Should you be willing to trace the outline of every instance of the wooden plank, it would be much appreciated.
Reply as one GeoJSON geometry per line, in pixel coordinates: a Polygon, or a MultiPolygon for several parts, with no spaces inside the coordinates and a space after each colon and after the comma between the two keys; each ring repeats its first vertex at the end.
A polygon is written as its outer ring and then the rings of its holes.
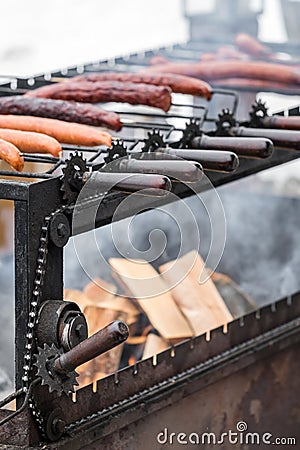
{"type": "Polygon", "coordinates": [[[167,286],[156,271],[150,264],[143,260],[129,260],[117,258],[112,258],[109,261],[114,270],[114,274],[126,287],[131,292],[131,296],[135,298],[140,306],[146,314],[153,327],[168,341],[183,339],[190,337],[194,334],[193,331],[176,304],[167,286]]]}
{"type": "Polygon", "coordinates": [[[105,280],[99,278],[95,278],[94,280],[87,284],[83,290],[83,293],[87,295],[90,299],[92,299],[97,302],[107,301],[112,300],[115,296],[117,292],[117,287],[114,285],[105,281],[105,280]]]}
{"type": "Polygon", "coordinates": [[[133,323],[137,320],[137,316],[141,313],[141,311],[138,306],[135,302],[127,298],[113,294],[112,292],[116,293],[117,290],[115,286],[106,282],[98,278],[96,278],[85,287],[83,291],[87,298],[87,305],[91,305],[97,306],[104,309],[108,309],[118,311],[124,311],[127,315],[127,324],[129,325],[133,323]]]}
{"type": "MultiPolygon", "coordinates": [[[[93,359],[87,363],[75,369],[83,376],[79,378],[80,388],[84,385],[89,384],[106,375],[114,373],[118,370],[123,349],[123,344],[122,344],[109,351],[93,359]]],[[[85,316],[88,324],[89,332],[89,336],[93,334],[115,320],[119,320],[126,321],[127,315],[123,312],[100,308],[96,306],[87,305],[84,310],[85,316]]]]}
{"type": "Polygon", "coordinates": [[[204,269],[204,262],[200,256],[196,251],[192,251],[181,258],[162,265],[159,269],[165,281],[171,289],[172,295],[178,306],[189,322],[196,335],[201,334],[231,321],[233,318],[221,296],[210,278],[202,284],[199,282],[201,273],[204,269]]]}
{"type": "Polygon", "coordinates": [[[149,333],[147,337],[143,352],[142,359],[146,359],[157,354],[162,352],[167,349],[169,345],[162,337],[157,335],[153,333],[149,333]]]}

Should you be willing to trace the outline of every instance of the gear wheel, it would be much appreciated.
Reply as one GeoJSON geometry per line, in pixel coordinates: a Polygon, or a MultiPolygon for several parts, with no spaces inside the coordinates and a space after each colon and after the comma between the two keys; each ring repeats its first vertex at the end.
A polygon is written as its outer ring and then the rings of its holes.
{"type": "Polygon", "coordinates": [[[70,392],[74,392],[74,386],[79,385],[75,378],[79,375],[74,371],[73,371],[65,375],[58,374],[51,368],[54,361],[57,357],[63,353],[63,349],[58,349],[53,343],[51,346],[44,344],[43,348],[38,347],[38,352],[35,356],[36,360],[34,364],[37,368],[37,376],[41,378],[41,385],[47,385],[49,389],[49,392],[56,392],[60,397],[63,392],[68,395],[70,392]]]}
{"type": "Polygon", "coordinates": [[[229,131],[230,128],[236,126],[236,121],[233,115],[230,111],[229,109],[223,109],[221,114],[218,114],[218,120],[216,120],[216,135],[223,136],[224,136],[228,135],[229,131]]]}
{"type": "Polygon", "coordinates": [[[264,103],[260,100],[258,100],[252,105],[252,109],[250,113],[250,126],[255,127],[261,127],[261,121],[263,118],[268,116],[268,110],[266,106],[266,103],[264,103]]]}
{"type": "Polygon", "coordinates": [[[152,130],[154,131],[148,132],[148,136],[144,141],[144,147],[140,150],[145,153],[148,152],[152,152],[161,147],[166,147],[166,145],[163,139],[163,137],[160,131],[158,130],[152,130]]]}
{"type": "Polygon", "coordinates": [[[180,141],[179,149],[180,148],[187,148],[189,147],[192,140],[196,137],[201,136],[202,132],[200,129],[200,121],[197,119],[190,119],[190,121],[186,123],[186,127],[184,131],[183,130],[183,135],[180,141]]]}
{"type": "Polygon", "coordinates": [[[76,152],[75,154],[71,154],[69,159],[65,161],[66,166],[62,169],[63,171],[61,190],[63,193],[63,199],[68,203],[73,203],[76,199],[81,189],[82,185],[82,176],[87,170],[86,160],[84,160],[81,153],[76,152]]]}
{"type": "Polygon", "coordinates": [[[128,156],[127,155],[127,149],[125,145],[122,141],[116,141],[118,142],[114,142],[110,148],[108,149],[108,153],[106,157],[104,157],[104,160],[106,164],[108,164],[120,158],[128,156]]]}

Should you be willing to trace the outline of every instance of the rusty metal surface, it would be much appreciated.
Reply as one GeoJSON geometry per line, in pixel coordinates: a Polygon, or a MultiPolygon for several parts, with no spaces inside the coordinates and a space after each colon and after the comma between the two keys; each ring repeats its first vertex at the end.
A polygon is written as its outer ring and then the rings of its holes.
{"type": "MultiPolygon", "coordinates": [[[[299,444],[300,437],[299,379],[295,374],[300,373],[299,343],[268,358],[263,359],[229,376],[225,376],[215,383],[207,385],[192,395],[188,395],[179,401],[171,396],[169,400],[173,407],[168,407],[167,401],[164,408],[105,437],[92,444],[85,443],[83,438],[81,448],[109,450],[113,448],[117,450],[138,450],[142,448],[146,450],[194,448],[198,445],[182,445],[177,442],[178,433],[185,433],[186,437],[181,439],[186,439],[194,433],[201,435],[206,432],[215,434],[217,438],[230,430],[237,433],[237,423],[241,421],[246,422],[248,433],[259,433],[261,439],[264,433],[272,433],[272,440],[278,437],[291,437],[296,439],[299,444]],[[160,437],[160,442],[165,442],[167,435],[167,442],[163,445],[156,440],[159,433],[164,433],[160,437]],[[177,433],[172,438],[171,433],[177,433]]],[[[234,448],[248,450],[256,448],[270,448],[270,446],[256,445],[256,439],[252,444],[249,436],[250,445],[245,445],[239,443],[234,445],[226,444],[215,446],[206,439],[204,444],[198,446],[204,449],[219,448],[225,449],[234,448]]]]}
{"type": "MultiPolygon", "coordinates": [[[[210,409],[214,404],[230,414],[231,408],[236,408],[242,398],[237,373],[249,371],[250,380],[256,380],[255,388],[258,396],[276,398],[277,394],[276,380],[282,375],[284,390],[279,394],[285,397],[285,404],[282,400],[283,409],[292,411],[299,392],[299,380],[296,375],[298,362],[295,356],[299,349],[300,331],[300,295],[298,294],[257,311],[229,324],[227,332],[220,328],[212,331],[208,343],[203,335],[175,347],[172,352],[167,351],[157,355],[156,359],[149,359],[136,364],[98,382],[97,391],[93,393],[92,386],[88,386],[78,391],[74,403],[70,397],[64,396],[58,399],[45,393],[45,387],[40,387],[39,397],[41,401],[40,408],[45,414],[59,406],[64,412],[64,418],[69,425],[68,432],[60,441],[49,448],[90,448],[94,441],[103,437],[109,443],[113,438],[120,442],[117,437],[124,427],[137,427],[137,434],[141,434],[137,425],[129,425],[136,422],[143,424],[143,420],[148,423],[148,414],[158,418],[155,426],[162,426],[161,411],[167,408],[166,417],[172,416],[175,402],[188,402],[185,397],[190,398],[190,402],[198,405],[198,395],[208,395],[207,404],[210,409]],[[220,392],[228,390],[228,396],[233,404],[222,406],[219,396],[205,393],[211,384],[221,385],[220,392]],[[282,353],[282,358],[288,358],[289,368],[273,362],[272,358],[277,358],[276,353],[282,353]],[[277,370],[277,379],[273,372],[277,370]],[[113,432],[115,437],[109,437],[113,432]],[[259,375],[252,376],[252,372],[259,375]]],[[[267,410],[268,419],[275,427],[281,416],[271,413],[267,410]]],[[[298,417],[296,413],[290,417],[291,430],[297,422],[298,417]]],[[[199,424],[206,423],[204,415],[199,424]]],[[[39,441],[31,440],[33,445],[39,441]]],[[[140,448],[127,446],[121,448],[140,448]]],[[[187,411],[184,406],[181,411],[187,411]]]]}
{"type": "MultiPolygon", "coordinates": [[[[34,427],[31,420],[29,411],[27,409],[0,428],[0,448],[29,448],[30,442],[33,438],[37,442],[39,438],[37,432],[34,427]]],[[[0,420],[7,416],[11,411],[4,410],[0,410],[0,420]]]]}
{"type": "MultiPolygon", "coordinates": [[[[88,386],[76,392],[76,404],[69,398],[64,398],[59,400],[60,407],[63,402],[67,423],[71,423],[100,410],[99,405],[104,409],[112,405],[171,377],[195,366],[250,339],[252,339],[269,330],[285,323],[300,315],[300,295],[293,298],[292,306],[288,304],[287,299],[279,302],[275,305],[266,307],[261,310],[259,315],[255,312],[245,316],[243,320],[236,320],[229,324],[226,334],[221,327],[212,331],[210,335],[210,342],[205,341],[207,337],[203,335],[174,347],[174,352],[166,351],[158,354],[154,366],[152,358],[137,363],[134,368],[130,367],[118,372],[117,376],[113,375],[98,381],[97,392],[93,392],[92,387],[88,386]]],[[[48,398],[45,403],[40,405],[42,410],[48,410],[52,402],[48,398]]],[[[57,400],[53,399],[53,408],[57,406],[57,400]]]]}

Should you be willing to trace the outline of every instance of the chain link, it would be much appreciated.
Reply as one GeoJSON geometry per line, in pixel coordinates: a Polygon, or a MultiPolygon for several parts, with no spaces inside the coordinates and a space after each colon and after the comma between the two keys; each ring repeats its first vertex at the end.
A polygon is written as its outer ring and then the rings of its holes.
{"type": "MultiPolygon", "coordinates": [[[[22,381],[23,383],[23,389],[25,393],[28,391],[31,381],[30,376],[33,362],[34,340],[34,334],[38,316],[38,312],[42,295],[42,290],[46,269],[49,238],[49,230],[51,221],[55,214],[62,212],[67,208],[65,206],[53,212],[49,216],[45,217],[44,222],[41,228],[40,243],[38,251],[37,262],[34,282],[28,317],[26,336],[25,352],[24,356],[22,381]]],[[[45,434],[44,421],[42,415],[32,397],[29,400],[28,405],[31,411],[33,417],[44,438],[45,434]]]]}
{"type": "Polygon", "coordinates": [[[48,248],[49,232],[49,227],[53,214],[45,218],[44,223],[41,229],[40,244],[38,251],[36,274],[34,281],[34,286],[29,311],[26,335],[26,339],[22,378],[24,390],[27,393],[30,381],[30,373],[32,366],[32,355],[34,344],[34,329],[36,324],[38,313],[38,309],[41,299],[43,282],[46,268],[48,248]]]}

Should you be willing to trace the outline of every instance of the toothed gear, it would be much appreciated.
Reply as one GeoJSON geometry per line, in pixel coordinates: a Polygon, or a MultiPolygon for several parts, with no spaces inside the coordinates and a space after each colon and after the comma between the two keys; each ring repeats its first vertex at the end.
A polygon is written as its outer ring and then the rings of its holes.
{"type": "Polygon", "coordinates": [[[261,125],[261,119],[268,116],[268,108],[266,107],[266,103],[264,103],[260,100],[257,100],[252,106],[252,111],[250,111],[250,124],[251,126],[260,127],[261,125]]]}
{"type": "Polygon", "coordinates": [[[128,156],[127,155],[127,149],[125,145],[122,141],[116,141],[118,142],[114,142],[110,148],[108,149],[108,153],[106,157],[104,157],[104,160],[107,164],[120,158],[128,156]]]}
{"type": "Polygon", "coordinates": [[[34,364],[37,368],[37,376],[41,378],[41,385],[47,385],[49,389],[49,392],[56,392],[60,397],[64,393],[68,395],[70,392],[74,392],[74,386],[79,385],[75,378],[79,375],[74,371],[73,371],[65,375],[61,375],[56,373],[51,367],[51,363],[64,352],[62,349],[58,349],[53,343],[51,347],[44,343],[43,349],[38,347],[38,352],[35,356],[36,360],[34,364]]]}
{"type": "Polygon", "coordinates": [[[74,203],[81,189],[82,185],[82,176],[88,169],[86,164],[86,160],[83,159],[82,153],[75,152],[75,154],[71,154],[69,159],[65,161],[65,167],[62,169],[63,173],[61,189],[63,193],[63,200],[69,203],[74,203]]]}
{"type": "Polygon", "coordinates": [[[183,135],[180,141],[180,148],[187,148],[189,147],[192,140],[196,137],[201,136],[202,132],[200,128],[200,121],[197,119],[191,119],[190,121],[186,123],[186,127],[184,131],[183,130],[183,135]]]}
{"type": "Polygon", "coordinates": [[[216,131],[216,135],[222,135],[220,136],[228,135],[228,132],[230,128],[236,126],[236,121],[233,115],[230,111],[229,109],[223,109],[221,114],[218,114],[218,120],[216,120],[216,124],[217,128],[216,131]]]}
{"type": "Polygon", "coordinates": [[[154,130],[150,132],[148,132],[148,136],[149,137],[144,140],[144,146],[141,150],[143,151],[141,152],[152,152],[161,147],[166,147],[163,137],[159,130],[154,130]]]}

